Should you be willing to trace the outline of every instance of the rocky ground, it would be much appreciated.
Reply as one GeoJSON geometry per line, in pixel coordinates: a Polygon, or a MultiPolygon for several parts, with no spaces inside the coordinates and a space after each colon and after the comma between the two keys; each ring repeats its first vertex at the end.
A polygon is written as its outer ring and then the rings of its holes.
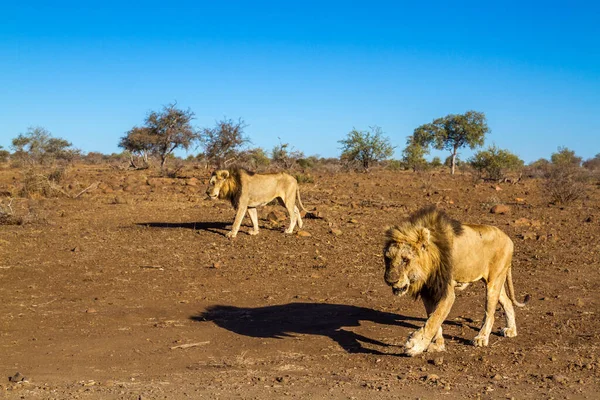
{"type": "MultiPolygon", "coordinates": [[[[541,181],[529,179],[513,185],[476,182],[469,175],[375,171],[370,174],[311,172],[312,182],[301,185],[303,203],[319,218],[306,218],[303,234],[285,235],[279,206],[267,206],[259,210],[261,232],[257,237],[245,234],[251,223],[247,219],[235,241],[224,238],[235,215],[229,204],[204,199],[207,171],[190,168],[181,179],[160,178],[150,171],[125,171],[99,166],[76,166],[63,177],[58,198],[39,194],[30,199],[15,197],[25,179],[21,171],[5,167],[0,173],[0,198],[18,220],[0,226],[0,399],[213,399],[330,398],[334,399],[393,398],[434,398],[597,399],[600,392],[600,300],[600,188],[590,184],[584,199],[566,207],[549,205],[541,181]],[[483,317],[484,287],[478,283],[461,292],[444,326],[447,351],[410,358],[403,356],[403,344],[409,334],[424,323],[425,312],[420,302],[394,297],[383,281],[383,229],[402,220],[410,212],[433,202],[461,221],[497,225],[515,241],[513,273],[518,299],[531,294],[529,305],[517,311],[518,337],[509,339],[493,334],[488,348],[475,348],[470,344],[483,317]],[[497,204],[509,206],[502,214],[489,212],[497,204]]],[[[504,319],[498,310],[495,329],[501,327],[504,319]]]]}

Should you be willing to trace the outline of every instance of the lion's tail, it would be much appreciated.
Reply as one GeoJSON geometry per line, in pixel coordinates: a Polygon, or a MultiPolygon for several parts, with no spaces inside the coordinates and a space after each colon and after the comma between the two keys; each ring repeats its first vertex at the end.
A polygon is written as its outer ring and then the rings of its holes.
{"type": "Polygon", "coordinates": [[[298,203],[303,211],[305,212],[309,212],[308,211],[304,206],[301,200],[300,193],[298,185],[296,189],[296,194],[298,202],[298,203]]]}
{"type": "Polygon", "coordinates": [[[512,279],[512,269],[513,268],[509,267],[506,281],[508,289],[508,295],[511,300],[515,306],[520,307],[525,307],[527,303],[530,299],[530,295],[528,294],[526,295],[524,300],[523,303],[518,302],[516,298],[512,279]]]}

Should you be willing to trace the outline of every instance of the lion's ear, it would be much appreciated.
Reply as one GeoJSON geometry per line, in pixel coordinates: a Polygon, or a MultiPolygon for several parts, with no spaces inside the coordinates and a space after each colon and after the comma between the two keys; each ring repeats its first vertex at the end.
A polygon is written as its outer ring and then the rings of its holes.
{"type": "Polygon", "coordinates": [[[219,177],[222,179],[227,179],[229,176],[229,171],[227,170],[221,170],[223,171],[219,171],[219,177]]]}
{"type": "Polygon", "coordinates": [[[418,236],[417,245],[420,248],[424,250],[428,247],[431,241],[431,234],[430,230],[426,228],[422,228],[419,232],[418,236]]]}

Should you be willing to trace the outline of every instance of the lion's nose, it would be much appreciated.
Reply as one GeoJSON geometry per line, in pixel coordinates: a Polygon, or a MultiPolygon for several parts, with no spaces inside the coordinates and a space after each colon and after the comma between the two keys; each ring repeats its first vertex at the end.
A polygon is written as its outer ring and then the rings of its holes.
{"type": "Polygon", "coordinates": [[[387,283],[392,284],[398,282],[400,279],[399,273],[397,271],[393,270],[387,270],[385,274],[384,278],[387,283]]]}

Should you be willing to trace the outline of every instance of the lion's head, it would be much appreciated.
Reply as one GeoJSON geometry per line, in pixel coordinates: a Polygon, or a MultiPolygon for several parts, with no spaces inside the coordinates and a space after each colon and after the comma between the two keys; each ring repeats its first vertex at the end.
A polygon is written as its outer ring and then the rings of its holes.
{"type": "Polygon", "coordinates": [[[398,296],[408,294],[415,298],[424,295],[433,299],[439,299],[445,295],[448,284],[452,280],[451,249],[454,237],[462,232],[462,227],[460,223],[451,219],[444,213],[434,207],[427,207],[414,214],[401,225],[390,228],[387,232],[387,241],[384,249],[385,271],[384,278],[386,283],[392,287],[393,294],[398,296]]]}
{"type": "Polygon", "coordinates": [[[427,248],[430,242],[430,231],[426,228],[416,230],[409,235],[403,234],[398,228],[392,228],[387,233],[390,240],[387,245],[384,253],[385,267],[386,265],[384,278],[386,283],[392,287],[393,294],[398,296],[406,294],[411,287],[411,292],[418,291],[427,278],[427,273],[431,268],[431,261],[427,254],[427,248]]]}
{"type": "Polygon", "coordinates": [[[222,198],[224,196],[220,193],[223,187],[230,175],[230,172],[227,170],[217,170],[212,173],[210,178],[208,187],[206,191],[207,196],[212,199],[222,198]]]}

